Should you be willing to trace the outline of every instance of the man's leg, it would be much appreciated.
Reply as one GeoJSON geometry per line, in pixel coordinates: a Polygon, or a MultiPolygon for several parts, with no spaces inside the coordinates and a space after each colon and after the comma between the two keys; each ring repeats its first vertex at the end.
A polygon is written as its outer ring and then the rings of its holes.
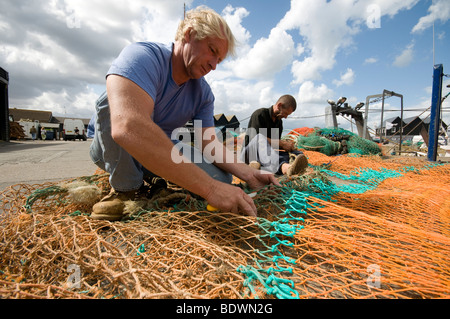
{"type": "MultiPolygon", "coordinates": [[[[97,116],[94,138],[90,148],[90,154],[91,158],[96,165],[110,174],[109,182],[112,188],[111,193],[104,198],[98,203],[94,205],[91,217],[97,219],[120,220],[122,217],[124,205],[124,201],[134,199],[135,192],[142,186],[144,177],[151,179],[157,176],[146,169],[111,138],[111,128],[108,102],[105,94],[98,99],[96,104],[97,116]]],[[[232,183],[232,175],[227,173],[205,160],[198,149],[182,143],[178,143],[174,146],[179,149],[185,156],[205,171],[213,178],[226,183],[232,183]]]]}
{"type": "Polygon", "coordinates": [[[291,151],[293,152],[280,152],[280,165],[279,174],[284,174],[290,176],[294,175],[303,174],[306,170],[308,166],[308,161],[306,157],[303,152],[296,150],[291,151]]]}
{"type": "Polygon", "coordinates": [[[105,93],[98,100],[96,104],[97,118],[95,125],[95,132],[93,141],[90,147],[90,154],[91,158],[96,165],[110,174],[109,180],[111,187],[111,192],[98,203],[94,205],[91,217],[95,219],[103,219],[112,221],[119,220],[123,217],[123,211],[125,207],[124,201],[135,199],[135,193],[140,188],[143,183],[143,173],[142,166],[129,154],[112,139],[109,107],[106,95],[105,93]]]}
{"type": "Polygon", "coordinates": [[[265,136],[261,134],[257,134],[241,152],[240,157],[241,160],[249,163],[253,161],[258,161],[261,165],[261,169],[269,172],[275,174],[279,169],[281,163],[279,161],[279,152],[275,151],[270,144],[265,136]]]}
{"type": "Polygon", "coordinates": [[[231,184],[233,178],[231,174],[224,171],[205,159],[199,149],[196,148],[184,143],[180,142],[172,141],[175,143],[174,147],[176,147],[183,155],[185,157],[202,169],[209,175],[214,179],[226,183],[231,184]]]}
{"type": "Polygon", "coordinates": [[[261,169],[279,175],[296,175],[304,172],[308,164],[306,157],[301,151],[292,151],[293,154],[297,155],[296,159],[290,165],[290,153],[282,151],[274,150],[264,135],[258,133],[242,151],[239,158],[247,163],[254,161],[261,163],[261,169]]]}
{"type": "Polygon", "coordinates": [[[112,139],[109,107],[106,96],[99,97],[96,107],[97,111],[97,118],[94,138],[90,148],[90,152],[91,158],[95,164],[110,174],[110,185],[116,190],[120,192],[127,192],[139,189],[143,182],[143,177],[142,166],[128,153],[112,139]]]}

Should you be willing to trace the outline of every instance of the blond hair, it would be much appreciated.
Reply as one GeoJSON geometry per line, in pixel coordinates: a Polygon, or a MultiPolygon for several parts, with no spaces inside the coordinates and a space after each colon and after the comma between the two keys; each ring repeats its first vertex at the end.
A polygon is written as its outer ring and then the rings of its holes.
{"type": "Polygon", "coordinates": [[[197,40],[202,40],[208,37],[215,38],[226,39],[228,42],[228,50],[227,55],[235,56],[235,50],[236,40],[226,21],[217,13],[215,11],[204,6],[200,6],[187,12],[183,21],[179,24],[175,39],[177,41],[184,41],[184,37],[186,32],[191,29],[190,33],[195,32],[197,40]]]}

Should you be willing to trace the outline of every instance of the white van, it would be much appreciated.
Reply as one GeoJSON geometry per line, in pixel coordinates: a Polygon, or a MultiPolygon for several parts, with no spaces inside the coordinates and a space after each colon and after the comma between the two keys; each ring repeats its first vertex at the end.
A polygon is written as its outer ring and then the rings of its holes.
{"type": "Polygon", "coordinates": [[[70,140],[81,139],[85,141],[87,140],[85,127],[81,119],[66,119],[64,120],[63,129],[63,137],[65,141],[70,140]]]}

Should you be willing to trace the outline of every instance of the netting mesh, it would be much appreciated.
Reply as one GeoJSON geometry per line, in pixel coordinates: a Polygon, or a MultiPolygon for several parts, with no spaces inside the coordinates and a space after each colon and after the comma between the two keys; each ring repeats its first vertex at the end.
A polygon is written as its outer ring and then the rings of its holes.
{"type": "Polygon", "coordinates": [[[416,158],[399,158],[385,159],[379,156],[344,155],[331,157],[319,152],[304,150],[311,166],[305,175],[289,179],[281,178],[282,187],[263,188],[254,199],[258,209],[258,219],[233,214],[207,211],[203,201],[182,190],[175,188],[152,199],[128,204],[129,218],[120,222],[96,221],[88,217],[92,206],[102,195],[109,192],[108,176],[100,172],[93,176],[42,185],[14,185],[0,194],[0,296],[4,298],[448,298],[450,294],[450,165],[433,163],[416,158]]]}
{"type": "Polygon", "coordinates": [[[296,142],[296,146],[300,149],[313,150],[329,156],[340,154],[347,154],[347,153],[363,155],[377,155],[382,153],[381,148],[374,142],[360,137],[356,134],[347,130],[340,128],[324,128],[320,129],[300,128],[290,132],[283,138],[291,138],[296,142]]]}

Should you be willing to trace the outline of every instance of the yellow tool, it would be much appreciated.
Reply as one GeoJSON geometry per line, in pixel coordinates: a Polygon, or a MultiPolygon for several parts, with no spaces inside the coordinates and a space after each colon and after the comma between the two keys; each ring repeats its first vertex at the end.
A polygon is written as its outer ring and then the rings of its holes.
{"type": "Polygon", "coordinates": [[[211,212],[216,211],[220,210],[219,209],[212,206],[208,204],[207,206],[207,210],[211,212]]]}

